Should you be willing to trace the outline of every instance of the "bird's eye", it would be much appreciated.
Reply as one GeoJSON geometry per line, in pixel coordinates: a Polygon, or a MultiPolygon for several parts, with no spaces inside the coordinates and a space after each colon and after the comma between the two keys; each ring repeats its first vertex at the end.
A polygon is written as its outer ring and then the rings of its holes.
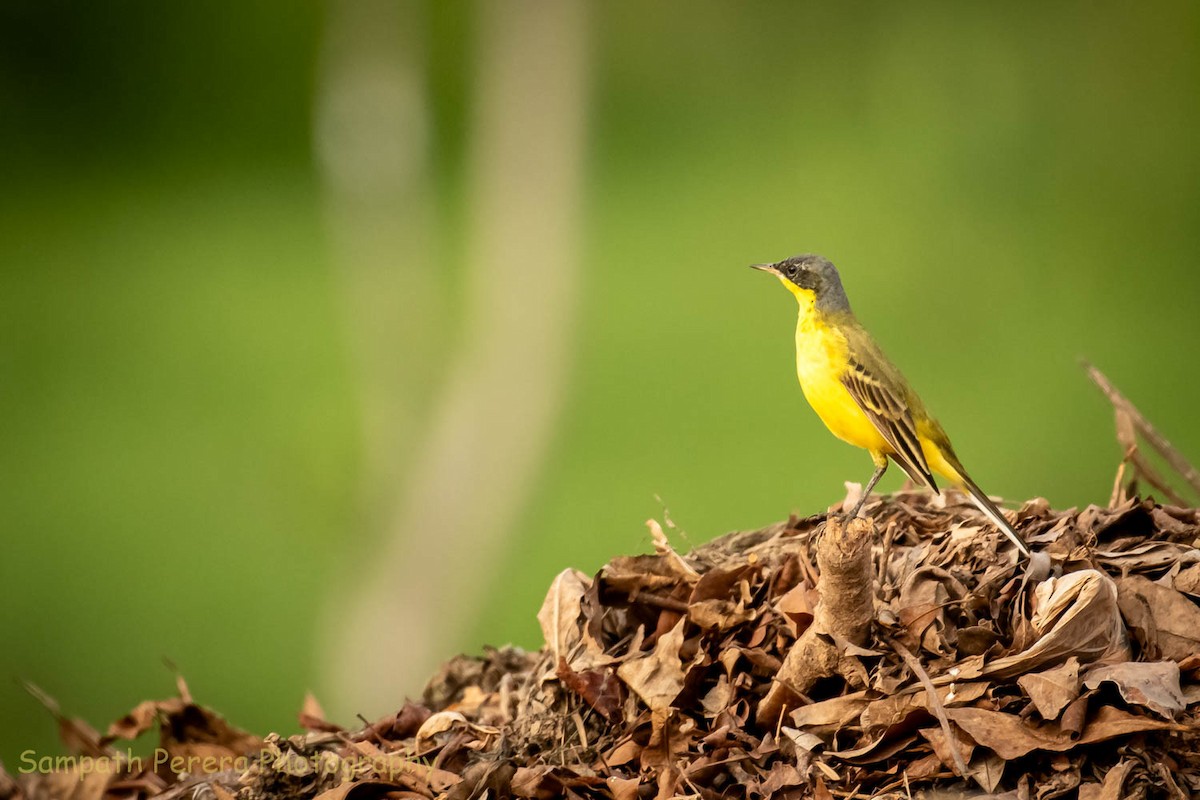
{"type": "Polygon", "coordinates": [[[797,267],[794,265],[789,265],[785,270],[787,277],[794,277],[797,272],[797,267]]]}

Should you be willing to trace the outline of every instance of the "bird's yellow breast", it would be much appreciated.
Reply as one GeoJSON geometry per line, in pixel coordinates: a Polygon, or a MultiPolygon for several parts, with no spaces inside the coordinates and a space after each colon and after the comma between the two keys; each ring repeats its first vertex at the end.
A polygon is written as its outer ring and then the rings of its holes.
{"type": "Polygon", "coordinates": [[[801,305],[796,331],[796,352],[797,376],[806,399],[823,422],[834,435],[850,444],[875,452],[888,452],[890,448],[878,430],[850,394],[842,381],[843,374],[848,365],[847,343],[845,337],[822,319],[811,299],[804,297],[812,293],[797,287],[793,292],[801,305]]]}

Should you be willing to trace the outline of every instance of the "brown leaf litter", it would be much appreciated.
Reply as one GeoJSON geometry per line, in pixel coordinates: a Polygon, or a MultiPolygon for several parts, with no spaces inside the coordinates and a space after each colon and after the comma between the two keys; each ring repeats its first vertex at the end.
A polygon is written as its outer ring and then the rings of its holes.
{"type": "Polygon", "coordinates": [[[140,704],[101,735],[30,685],[57,722],[67,756],[14,779],[0,766],[0,800],[267,800],[361,800],[417,798],[815,798],[991,798],[995,800],[1190,798],[1200,794],[1200,512],[1185,503],[1140,450],[1143,442],[1198,494],[1200,474],[1097,369],[1084,366],[1112,405],[1123,458],[1108,506],[1056,512],[1041,498],[1026,503],[1010,517],[1036,552],[1026,563],[958,493],[905,492],[871,501],[864,520],[843,524],[838,512],[855,504],[862,490],[855,485],[839,510],[718,539],[683,555],[673,549],[659,524],[649,522],[655,554],[615,558],[594,576],[567,569],[554,580],[538,617],[546,646],[532,654],[511,647],[447,661],[416,703],[353,731],[328,720],[314,697],[306,697],[298,718],[306,734],[257,738],[195,703],[181,679],[177,698],[140,704]],[[154,756],[139,757],[116,745],[158,730],[154,756]],[[1173,503],[1165,506],[1135,496],[1139,480],[1173,503]]]}
{"type": "Polygon", "coordinates": [[[655,554],[616,558],[592,577],[571,569],[554,579],[538,617],[546,643],[541,651],[488,650],[482,658],[459,657],[445,664],[420,699],[365,727],[350,730],[327,720],[315,698],[307,698],[300,715],[305,735],[254,737],[193,702],[182,681],[178,698],[142,703],[100,735],[54,708],[66,748],[82,757],[46,774],[0,775],[0,800],[175,800],[446,798],[853,798],[1184,798],[1200,796],[1200,511],[1129,497],[1108,508],[1055,511],[1043,500],[1028,501],[1011,517],[1038,554],[1027,564],[959,493],[904,492],[875,499],[866,508],[871,521],[845,526],[824,514],[723,537],[681,554],[655,529],[655,554]],[[160,757],[132,762],[121,743],[157,730],[160,757]],[[830,561],[831,548],[847,559],[830,561]]]}

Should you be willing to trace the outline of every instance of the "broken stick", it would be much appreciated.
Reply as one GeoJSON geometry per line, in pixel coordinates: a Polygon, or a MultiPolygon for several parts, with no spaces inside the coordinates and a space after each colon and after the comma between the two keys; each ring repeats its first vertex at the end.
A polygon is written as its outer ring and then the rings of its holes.
{"type": "Polygon", "coordinates": [[[758,707],[756,722],[765,727],[774,727],[786,711],[798,704],[806,693],[821,679],[838,675],[849,678],[851,664],[837,644],[838,640],[858,645],[866,644],[874,614],[873,586],[874,572],[871,551],[875,530],[871,521],[856,517],[845,526],[839,518],[830,517],[817,546],[820,600],[815,608],[813,621],[788,652],[770,690],[758,707]]]}

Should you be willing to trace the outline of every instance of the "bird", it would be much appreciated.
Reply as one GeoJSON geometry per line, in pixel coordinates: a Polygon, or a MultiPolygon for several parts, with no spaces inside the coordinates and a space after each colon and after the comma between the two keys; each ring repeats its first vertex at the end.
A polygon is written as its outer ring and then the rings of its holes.
{"type": "Polygon", "coordinates": [[[799,310],[795,337],[797,374],[805,398],[829,430],[845,442],[867,450],[876,467],[850,518],[857,518],[872,490],[888,468],[890,458],[917,484],[941,494],[934,473],[967,493],[974,504],[1028,558],[1029,547],[992,501],[968,475],[942,426],[928,412],[920,397],[854,315],[837,269],[829,260],[817,254],[802,254],[774,263],[752,264],[751,268],[775,275],[797,300],[799,310]]]}

